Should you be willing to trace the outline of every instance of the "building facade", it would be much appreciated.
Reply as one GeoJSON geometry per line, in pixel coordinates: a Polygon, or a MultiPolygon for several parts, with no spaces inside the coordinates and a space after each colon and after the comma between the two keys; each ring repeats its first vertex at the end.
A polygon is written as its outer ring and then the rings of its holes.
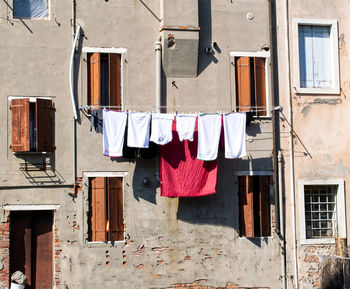
{"type": "MultiPolygon", "coordinates": [[[[1,248],[0,287],[9,288],[11,274],[18,270],[25,273],[31,288],[179,288],[183,287],[208,288],[235,288],[239,287],[282,288],[284,277],[283,239],[279,233],[277,162],[276,95],[273,40],[273,5],[267,0],[244,1],[194,0],[175,1],[121,0],[63,2],[54,0],[34,1],[38,6],[29,6],[27,1],[14,0],[1,2],[0,32],[3,40],[0,45],[2,73],[0,79],[2,111],[0,188],[1,208],[0,240],[1,248]],[[227,113],[235,111],[250,111],[246,129],[247,156],[237,159],[225,159],[224,149],[219,149],[216,194],[193,198],[169,198],[160,196],[159,169],[159,146],[151,156],[136,150],[130,157],[108,157],[103,155],[103,136],[90,128],[93,109],[104,108],[119,110],[173,113],[227,113]]],[[[314,110],[328,108],[330,104],[318,104],[307,110],[310,116],[314,110]]]]}
{"type": "Polygon", "coordinates": [[[349,71],[346,64],[349,60],[346,45],[346,37],[348,30],[348,20],[344,12],[350,3],[344,2],[332,3],[320,0],[315,7],[311,1],[277,1],[277,20],[279,96],[280,105],[284,108],[280,118],[281,151],[283,156],[286,223],[287,257],[289,288],[339,288],[334,285],[330,287],[321,286],[322,280],[322,256],[337,255],[346,256],[346,242],[349,232],[349,214],[347,209],[349,173],[348,133],[342,129],[340,123],[348,123],[349,102],[347,96],[349,92],[349,71]]]}

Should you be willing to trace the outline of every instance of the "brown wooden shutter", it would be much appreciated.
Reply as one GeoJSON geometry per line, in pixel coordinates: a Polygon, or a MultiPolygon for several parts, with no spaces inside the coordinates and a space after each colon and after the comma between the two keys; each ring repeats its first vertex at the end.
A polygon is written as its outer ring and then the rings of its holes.
{"type": "MultiPolygon", "coordinates": [[[[109,105],[114,106],[121,106],[121,55],[119,54],[112,53],[108,55],[109,67],[109,105]]],[[[115,110],[120,110],[121,108],[120,107],[115,110]]]]}
{"type": "Polygon", "coordinates": [[[28,98],[24,99],[14,99],[11,101],[12,119],[12,142],[11,146],[13,152],[22,152],[30,150],[30,137],[29,114],[29,99],[28,98]]]}
{"type": "Polygon", "coordinates": [[[123,186],[122,188],[123,179],[120,177],[109,177],[108,180],[108,184],[109,192],[108,190],[109,208],[109,219],[110,225],[109,240],[112,241],[124,240],[124,232],[123,209],[123,186]]]}
{"type": "Polygon", "coordinates": [[[30,286],[32,285],[32,270],[31,266],[32,262],[31,258],[32,256],[32,229],[31,224],[32,222],[30,213],[21,211],[22,212],[11,212],[10,219],[11,224],[10,233],[10,275],[17,271],[21,271],[26,275],[27,279],[26,284],[30,286]]]}
{"type": "Polygon", "coordinates": [[[250,58],[248,57],[240,57],[236,59],[236,64],[235,62],[236,68],[236,105],[239,106],[249,106],[246,108],[241,108],[243,107],[236,109],[239,111],[250,111],[251,101],[251,90],[250,67],[250,58]]]}
{"type": "Polygon", "coordinates": [[[36,146],[37,146],[36,150],[40,152],[46,151],[50,152],[53,151],[54,146],[53,141],[54,136],[53,135],[53,118],[54,108],[51,100],[41,99],[37,99],[36,104],[36,146]]]}
{"type": "Polygon", "coordinates": [[[270,213],[269,193],[270,187],[270,177],[268,176],[259,176],[259,200],[260,200],[259,204],[260,230],[261,236],[271,236],[270,213]]]}
{"type": "Polygon", "coordinates": [[[53,242],[52,235],[52,228],[53,224],[51,211],[44,211],[40,212],[35,212],[33,215],[33,221],[32,225],[33,239],[32,255],[34,259],[32,271],[33,284],[32,288],[52,288],[53,254],[53,250],[52,246],[53,242]]]}
{"type": "Polygon", "coordinates": [[[239,212],[240,216],[240,236],[254,237],[254,214],[253,191],[253,177],[247,176],[239,176],[239,204],[240,208],[239,212]]]}
{"type": "Polygon", "coordinates": [[[106,208],[106,192],[105,177],[97,177],[95,178],[91,178],[90,181],[89,191],[90,193],[89,197],[90,203],[89,221],[90,227],[90,241],[106,241],[106,217],[107,213],[106,208]]]}
{"type": "MultiPolygon", "coordinates": [[[[256,106],[259,106],[266,107],[266,92],[265,71],[265,59],[263,58],[256,58],[258,57],[254,58],[254,65],[255,85],[255,100],[256,106]]],[[[264,109],[263,111],[259,111],[258,110],[257,115],[261,116],[265,116],[266,115],[266,111],[264,109]]]]}
{"type": "Polygon", "coordinates": [[[101,93],[100,74],[101,76],[100,69],[100,53],[90,53],[87,55],[88,63],[88,105],[100,105],[101,101],[101,93]]]}

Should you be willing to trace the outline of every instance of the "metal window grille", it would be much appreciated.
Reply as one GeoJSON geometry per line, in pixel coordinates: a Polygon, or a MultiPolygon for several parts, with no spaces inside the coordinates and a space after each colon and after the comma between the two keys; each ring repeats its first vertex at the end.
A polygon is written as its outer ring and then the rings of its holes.
{"type": "Polygon", "coordinates": [[[304,188],[305,214],[306,236],[307,239],[324,238],[335,237],[337,233],[337,210],[336,201],[337,185],[306,185],[304,188]]]}

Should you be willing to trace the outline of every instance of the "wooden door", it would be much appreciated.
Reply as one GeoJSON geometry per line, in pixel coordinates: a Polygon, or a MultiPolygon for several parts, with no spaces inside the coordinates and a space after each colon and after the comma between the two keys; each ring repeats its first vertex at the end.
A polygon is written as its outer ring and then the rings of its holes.
{"type": "Polygon", "coordinates": [[[27,276],[26,289],[43,289],[52,288],[53,274],[53,263],[52,232],[53,220],[52,211],[19,211],[11,213],[10,253],[10,272],[11,276],[15,271],[21,271],[27,276]]]}

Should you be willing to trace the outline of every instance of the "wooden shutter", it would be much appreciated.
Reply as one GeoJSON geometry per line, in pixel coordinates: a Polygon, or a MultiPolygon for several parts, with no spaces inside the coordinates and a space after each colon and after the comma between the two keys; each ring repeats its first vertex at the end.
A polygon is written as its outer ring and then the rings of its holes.
{"type": "MultiPolygon", "coordinates": [[[[121,106],[121,55],[119,54],[112,53],[108,55],[109,73],[109,105],[114,106],[121,106]]],[[[120,107],[115,110],[119,110],[122,108],[120,107]]]]}
{"type": "Polygon", "coordinates": [[[32,281],[32,270],[31,266],[32,262],[31,258],[32,254],[32,231],[31,222],[32,224],[31,215],[29,212],[11,212],[10,220],[11,224],[10,233],[10,275],[17,271],[21,271],[26,275],[27,279],[26,283],[31,289],[32,281]]]}
{"type": "MultiPolygon", "coordinates": [[[[266,107],[266,92],[265,71],[265,59],[263,58],[256,58],[258,57],[254,58],[254,66],[255,86],[255,102],[256,106],[259,106],[266,107]]],[[[266,115],[266,111],[264,109],[263,111],[259,111],[258,110],[257,115],[261,116],[265,116],[266,115]]]]}
{"type": "Polygon", "coordinates": [[[53,263],[53,250],[52,245],[53,241],[52,236],[52,228],[53,224],[51,211],[43,211],[41,212],[34,212],[33,217],[32,227],[33,237],[32,256],[34,260],[33,264],[32,273],[33,284],[32,288],[52,288],[52,284],[53,278],[52,279],[53,263]]]}
{"type": "Polygon", "coordinates": [[[88,105],[99,105],[101,101],[101,97],[100,70],[100,64],[101,62],[99,53],[89,53],[87,57],[88,59],[88,105]]]}
{"type": "Polygon", "coordinates": [[[108,184],[109,214],[109,219],[110,225],[109,240],[112,241],[124,240],[124,232],[123,209],[123,189],[122,185],[123,179],[120,177],[109,177],[108,180],[108,184]]]}
{"type": "Polygon", "coordinates": [[[30,150],[30,137],[29,114],[29,99],[28,98],[24,99],[13,99],[11,103],[12,117],[12,142],[11,146],[13,152],[22,152],[30,150]]]}
{"type": "Polygon", "coordinates": [[[54,147],[53,140],[54,137],[53,134],[53,116],[54,108],[51,100],[41,99],[37,99],[36,104],[36,146],[37,146],[36,150],[40,152],[47,151],[52,152],[54,147]]]}
{"type": "Polygon", "coordinates": [[[105,178],[102,177],[90,178],[89,194],[90,206],[89,219],[89,223],[90,227],[89,229],[90,237],[90,241],[106,241],[106,217],[107,213],[106,208],[106,193],[105,178]]]}
{"type": "Polygon", "coordinates": [[[260,230],[261,236],[269,236],[271,235],[270,214],[270,204],[269,200],[270,182],[270,177],[268,176],[259,176],[259,208],[260,226],[260,230]]]}
{"type": "Polygon", "coordinates": [[[249,106],[246,108],[239,107],[238,111],[250,111],[251,101],[251,90],[250,67],[250,58],[248,57],[240,57],[236,59],[236,64],[235,62],[236,68],[236,102],[237,106],[249,106]]]}
{"type": "Polygon", "coordinates": [[[240,236],[254,237],[254,214],[253,191],[253,177],[247,176],[239,176],[239,204],[240,208],[239,212],[240,222],[240,236]]]}

